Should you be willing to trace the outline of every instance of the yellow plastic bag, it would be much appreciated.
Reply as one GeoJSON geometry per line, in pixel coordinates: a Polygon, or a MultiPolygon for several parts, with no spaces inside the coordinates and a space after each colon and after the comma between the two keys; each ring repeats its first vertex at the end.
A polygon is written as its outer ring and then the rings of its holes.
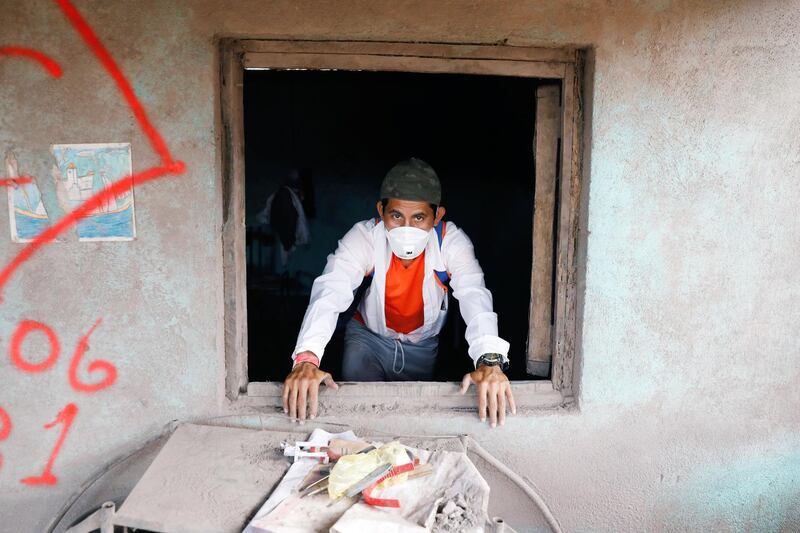
{"type": "MultiPolygon", "coordinates": [[[[352,486],[373,471],[379,466],[386,463],[390,463],[394,466],[410,463],[410,459],[404,446],[398,442],[394,441],[384,445],[377,449],[367,453],[342,456],[332,468],[328,484],[328,494],[331,499],[337,499],[342,495],[352,486]]],[[[394,483],[406,480],[407,474],[401,474],[396,481],[392,478],[394,483]]]]}
{"type": "MultiPolygon", "coordinates": [[[[384,463],[388,462],[395,466],[399,466],[405,464],[410,463],[411,459],[406,451],[406,447],[395,440],[383,446],[376,450],[381,456],[384,463]]],[[[379,488],[383,488],[404,482],[408,477],[408,473],[403,473],[396,476],[389,478],[379,485],[379,488]]]]}

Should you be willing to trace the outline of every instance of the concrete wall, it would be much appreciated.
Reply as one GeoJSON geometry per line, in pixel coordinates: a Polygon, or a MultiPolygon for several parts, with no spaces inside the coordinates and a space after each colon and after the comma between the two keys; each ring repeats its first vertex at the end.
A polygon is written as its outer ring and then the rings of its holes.
{"type": "MultiPolygon", "coordinates": [[[[588,2],[346,1],[325,5],[308,1],[79,2],[78,6],[117,59],[174,152],[189,167],[186,174],[139,187],[135,190],[139,239],[131,243],[55,243],[35,255],[8,284],[0,310],[0,348],[6,354],[11,333],[23,317],[51,324],[62,341],[62,356],[50,372],[26,376],[0,357],[0,404],[14,419],[10,436],[0,443],[0,531],[41,531],[65,499],[100,464],[139,445],[171,420],[224,414],[221,311],[220,187],[215,118],[215,37],[222,35],[317,38],[586,45],[595,48],[587,213],[582,236],[587,239],[583,310],[580,412],[519,415],[499,430],[489,431],[470,417],[383,418],[373,425],[418,433],[469,432],[536,484],[567,531],[714,530],[800,530],[800,362],[800,273],[796,244],[799,240],[800,103],[795,89],[800,83],[800,2],[763,0],[718,2],[588,2]],[[115,386],[90,396],[71,391],[65,375],[74,343],[99,316],[106,320],[92,338],[90,356],[112,359],[120,373],[115,386]],[[56,464],[57,486],[27,487],[17,480],[40,472],[60,428],[42,429],[69,400],[81,408],[56,464]]],[[[32,62],[0,57],[0,146],[16,148],[23,169],[45,160],[50,142],[132,142],[135,171],[157,162],[114,87],[53,2],[3,1],[0,43],[40,48],[63,64],[64,78],[53,80],[32,62]]],[[[0,256],[6,262],[21,248],[8,240],[6,209],[0,210],[0,256]]],[[[31,336],[25,353],[44,353],[45,343],[31,336]]]]}

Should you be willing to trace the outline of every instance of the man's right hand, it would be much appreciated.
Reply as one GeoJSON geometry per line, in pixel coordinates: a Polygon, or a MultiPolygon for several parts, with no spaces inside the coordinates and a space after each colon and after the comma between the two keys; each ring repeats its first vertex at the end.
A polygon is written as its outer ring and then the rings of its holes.
{"type": "Polygon", "coordinates": [[[295,366],[284,382],[283,399],[284,412],[288,414],[292,419],[297,420],[301,423],[305,422],[308,404],[309,418],[314,419],[317,414],[319,385],[323,383],[334,390],[338,389],[338,384],[335,383],[330,374],[321,370],[313,364],[308,362],[301,362],[295,366]]]}

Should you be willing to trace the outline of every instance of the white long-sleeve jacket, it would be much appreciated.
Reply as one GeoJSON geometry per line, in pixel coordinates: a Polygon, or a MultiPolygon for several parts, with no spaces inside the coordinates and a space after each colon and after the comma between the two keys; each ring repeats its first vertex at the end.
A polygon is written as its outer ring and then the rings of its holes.
{"type": "Polygon", "coordinates": [[[483,272],[475,256],[472,242],[453,222],[447,222],[441,249],[435,232],[431,230],[425,252],[425,271],[423,283],[424,325],[408,334],[398,333],[387,327],[384,314],[385,282],[392,255],[383,221],[368,220],[357,223],[339,242],[336,251],[328,256],[326,267],[313,284],[309,304],[298,337],[294,354],[309,351],[321,359],[325,348],[334,331],[339,313],[344,312],[352,303],[355,291],[369,272],[374,270],[374,279],[358,307],[367,329],[385,337],[415,342],[437,335],[444,324],[447,313],[447,296],[434,271],[447,271],[450,275],[450,285],[454,297],[458,299],[462,316],[466,324],[465,338],[469,345],[468,353],[475,363],[484,353],[500,353],[506,358],[510,344],[498,336],[497,315],[493,312],[492,295],[485,285],[483,272]]]}

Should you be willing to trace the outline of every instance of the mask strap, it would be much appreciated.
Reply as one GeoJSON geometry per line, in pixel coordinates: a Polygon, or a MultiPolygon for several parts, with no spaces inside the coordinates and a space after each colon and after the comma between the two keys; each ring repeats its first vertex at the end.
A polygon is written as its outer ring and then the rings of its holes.
{"type": "Polygon", "coordinates": [[[405,356],[403,347],[401,343],[398,339],[394,339],[395,345],[393,363],[392,369],[395,374],[400,374],[404,370],[405,362],[405,356]],[[401,354],[401,365],[400,370],[396,369],[398,346],[401,354]]]}

